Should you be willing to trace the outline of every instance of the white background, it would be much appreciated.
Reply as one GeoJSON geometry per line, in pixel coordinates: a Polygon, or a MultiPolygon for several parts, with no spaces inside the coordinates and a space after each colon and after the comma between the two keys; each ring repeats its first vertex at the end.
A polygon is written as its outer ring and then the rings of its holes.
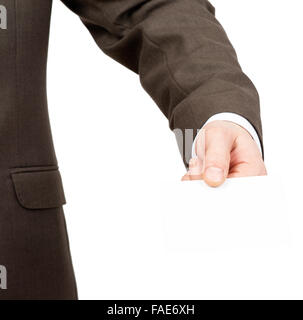
{"type": "Polygon", "coordinates": [[[218,18],[225,28],[237,51],[242,67],[254,82],[261,96],[266,164],[269,172],[269,178],[236,179],[219,190],[210,190],[201,183],[182,184],[178,181],[185,172],[173,134],[169,131],[167,120],[140,86],[137,76],[103,54],[77,17],[56,0],[53,9],[48,72],[49,108],[58,160],[63,178],[68,204],[65,208],[75,268],[81,299],[118,299],[207,298],[303,298],[301,271],[303,266],[301,245],[302,215],[302,126],[303,86],[301,77],[303,70],[302,56],[303,4],[301,0],[213,0],[218,18]],[[222,225],[222,211],[226,215],[224,221],[226,228],[222,225]],[[196,233],[201,222],[201,234],[196,233]],[[288,232],[291,239],[286,240],[288,232]]]}

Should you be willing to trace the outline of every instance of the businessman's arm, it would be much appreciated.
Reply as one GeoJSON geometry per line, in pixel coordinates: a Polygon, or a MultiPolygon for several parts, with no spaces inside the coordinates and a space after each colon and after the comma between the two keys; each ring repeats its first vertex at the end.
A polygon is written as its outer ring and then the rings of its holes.
{"type": "MultiPolygon", "coordinates": [[[[68,7],[78,14],[91,33],[97,43],[104,52],[127,67],[140,75],[142,85],[158,105],[169,121],[171,129],[196,129],[200,129],[209,118],[218,113],[236,113],[249,121],[255,129],[262,144],[262,134],[258,94],[252,83],[242,71],[237,59],[236,54],[223,29],[214,16],[213,7],[205,0],[66,0],[62,0],[68,7]]],[[[223,150],[229,149],[231,141],[221,140],[211,130],[208,135],[213,135],[214,143],[223,150]]],[[[237,140],[240,132],[247,133],[245,129],[239,128],[235,134],[234,127],[227,127],[227,131],[237,140]]],[[[212,125],[221,128],[223,123],[219,121],[212,125]]],[[[183,154],[185,162],[189,155],[183,154]]],[[[245,157],[245,161],[249,161],[246,157],[250,155],[249,151],[245,157]]]]}

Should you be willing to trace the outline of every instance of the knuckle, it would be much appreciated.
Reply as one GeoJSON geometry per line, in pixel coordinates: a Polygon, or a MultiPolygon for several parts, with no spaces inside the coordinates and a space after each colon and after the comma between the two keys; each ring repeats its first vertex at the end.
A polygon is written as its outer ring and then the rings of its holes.
{"type": "Polygon", "coordinates": [[[264,163],[262,159],[256,159],[256,160],[252,162],[252,168],[253,170],[251,171],[255,172],[256,175],[260,176],[267,175],[267,171],[264,163]]]}
{"type": "Polygon", "coordinates": [[[226,130],[227,129],[220,127],[222,126],[212,126],[208,128],[207,127],[206,132],[209,134],[223,134],[226,130]]]}
{"type": "Polygon", "coordinates": [[[263,162],[262,160],[262,162],[259,166],[259,174],[262,175],[267,175],[267,171],[265,166],[263,162]]]}
{"type": "Polygon", "coordinates": [[[208,138],[213,139],[220,139],[221,141],[226,139],[229,138],[232,133],[230,129],[226,127],[222,126],[211,126],[213,127],[209,127],[206,131],[206,135],[207,133],[208,138]]]}

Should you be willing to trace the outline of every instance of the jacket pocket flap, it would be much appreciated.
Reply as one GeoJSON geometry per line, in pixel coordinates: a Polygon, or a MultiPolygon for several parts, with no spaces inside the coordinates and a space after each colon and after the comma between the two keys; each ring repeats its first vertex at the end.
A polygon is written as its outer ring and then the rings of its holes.
{"type": "Polygon", "coordinates": [[[57,167],[52,167],[38,168],[13,169],[11,173],[15,191],[19,202],[25,209],[43,209],[58,208],[66,203],[62,182],[60,173],[57,167]]]}

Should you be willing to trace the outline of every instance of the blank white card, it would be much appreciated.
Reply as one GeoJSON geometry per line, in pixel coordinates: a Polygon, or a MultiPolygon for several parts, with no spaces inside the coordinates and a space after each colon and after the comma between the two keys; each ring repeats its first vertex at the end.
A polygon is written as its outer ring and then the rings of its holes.
{"type": "Polygon", "coordinates": [[[90,228],[89,236],[79,239],[79,244],[74,243],[75,266],[79,287],[80,298],[85,299],[248,299],[303,298],[302,253],[302,244],[297,242],[293,230],[303,230],[297,226],[303,221],[296,220],[288,209],[281,185],[278,180],[268,177],[231,179],[221,188],[211,189],[206,186],[203,181],[191,182],[160,181],[157,190],[147,182],[138,184],[134,191],[127,188],[127,181],[116,181],[100,204],[105,206],[107,210],[96,211],[93,224],[91,216],[89,222],[82,218],[80,226],[90,228]],[[122,202],[124,210],[120,210],[122,202]]]}

